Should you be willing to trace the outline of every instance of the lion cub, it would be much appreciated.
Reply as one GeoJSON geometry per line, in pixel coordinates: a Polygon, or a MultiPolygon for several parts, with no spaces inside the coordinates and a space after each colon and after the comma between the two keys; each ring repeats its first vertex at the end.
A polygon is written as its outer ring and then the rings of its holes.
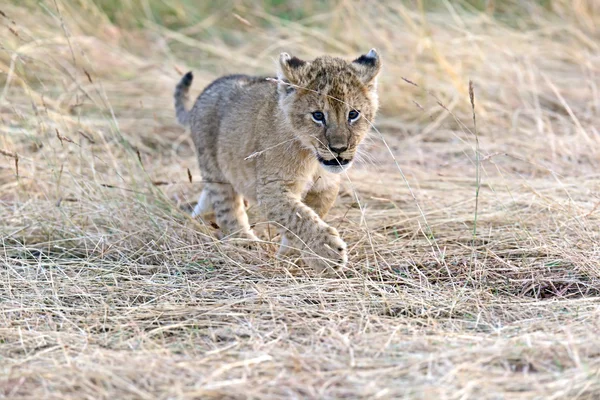
{"type": "Polygon", "coordinates": [[[225,233],[256,239],[250,227],[244,205],[244,199],[257,203],[268,219],[278,224],[282,232],[281,255],[308,247],[303,260],[318,271],[345,266],[347,260],[346,247],[337,230],[322,221],[337,197],[341,173],[350,167],[358,147],[369,129],[378,108],[377,76],[381,68],[381,59],[373,49],[351,62],[325,55],[308,62],[282,52],[279,58],[278,79],[240,75],[225,76],[209,84],[197,99],[192,109],[188,111],[185,105],[193,77],[189,71],[177,85],[174,96],[177,119],[181,124],[190,126],[205,186],[193,215],[197,216],[213,212],[217,223],[225,233]]]}

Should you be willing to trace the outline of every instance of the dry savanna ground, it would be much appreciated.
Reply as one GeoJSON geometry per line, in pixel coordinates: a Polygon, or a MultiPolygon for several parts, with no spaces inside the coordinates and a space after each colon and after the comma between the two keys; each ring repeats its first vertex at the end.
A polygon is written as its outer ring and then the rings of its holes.
{"type": "Polygon", "coordinates": [[[327,2],[235,1],[216,3],[175,0],[40,0],[9,1],[0,6],[0,399],[330,398],[501,399],[600,399],[600,5],[596,0],[327,2]],[[215,229],[192,219],[189,212],[203,185],[188,132],[175,123],[171,92],[183,71],[195,71],[194,94],[214,78],[224,73],[272,73],[276,57],[283,50],[307,59],[325,53],[353,58],[375,46],[386,64],[380,80],[381,111],[360,163],[349,172],[329,220],[349,243],[350,270],[344,277],[322,277],[289,261],[274,259],[276,237],[266,221],[249,209],[264,242],[257,251],[215,240],[215,229]],[[469,96],[469,80],[473,80],[474,114],[469,96]]]}

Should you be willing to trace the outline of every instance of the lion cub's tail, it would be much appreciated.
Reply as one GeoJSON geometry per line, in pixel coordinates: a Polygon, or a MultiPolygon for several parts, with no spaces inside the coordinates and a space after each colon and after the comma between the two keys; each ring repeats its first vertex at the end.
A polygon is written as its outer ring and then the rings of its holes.
{"type": "Polygon", "coordinates": [[[186,127],[189,123],[189,117],[190,113],[186,108],[186,104],[188,100],[188,92],[193,80],[193,75],[191,71],[184,75],[176,87],[174,95],[176,115],[178,122],[186,127]]]}

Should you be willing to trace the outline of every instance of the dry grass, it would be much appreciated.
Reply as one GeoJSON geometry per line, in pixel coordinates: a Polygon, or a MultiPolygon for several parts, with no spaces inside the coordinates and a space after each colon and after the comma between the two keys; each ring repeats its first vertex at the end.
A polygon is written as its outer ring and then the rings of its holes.
{"type": "Polygon", "coordinates": [[[163,0],[172,9],[171,24],[158,24],[147,9],[138,26],[114,25],[90,0],[48,0],[32,5],[1,4],[0,35],[0,398],[252,398],[595,399],[600,398],[600,131],[600,9],[595,1],[551,0],[546,8],[532,4],[502,11],[494,0],[481,13],[460,2],[440,2],[437,7],[411,7],[394,1],[379,4],[338,1],[326,10],[315,6],[314,16],[294,22],[275,17],[246,1],[190,22],[183,2],[163,0]],[[175,123],[171,94],[180,72],[192,67],[196,75],[195,91],[220,74],[232,72],[270,72],[278,52],[285,50],[307,58],[326,52],[350,57],[376,46],[386,62],[381,84],[382,111],[363,163],[352,170],[329,220],[349,242],[351,275],[338,279],[318,278],[310,271],[273,259],[274,244],[252,252],[213,240],[212,229],[193,221],[186,212],[202,188],[189,135],[175,123]],[[477,158],[468,83],[471,78],[474,88],[480,154],[477,158]]]}

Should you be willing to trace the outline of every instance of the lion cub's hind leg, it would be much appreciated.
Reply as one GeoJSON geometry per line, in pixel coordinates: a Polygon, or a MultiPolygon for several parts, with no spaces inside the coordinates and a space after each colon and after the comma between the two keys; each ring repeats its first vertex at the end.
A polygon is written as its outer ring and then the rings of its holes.
{"type": "Polygon", "coordinates": [[[208,184],[206,189],[208,198],[214,212],[217,224],[221,229],[224,235],[230,237],[234,237],[253,240],[259,240],[251,230],[242,195],[236,192],[230,184],[216,184],[208,184]]]}
{"type": "Polygon", "coordinates": [[[192,213],[193,218],[201,217],[202,218],[212,213],[213,212],[213,208],[211,203],[209,194],[207,188],[204,188],[201,193],[199,200],[192,213]]]}

